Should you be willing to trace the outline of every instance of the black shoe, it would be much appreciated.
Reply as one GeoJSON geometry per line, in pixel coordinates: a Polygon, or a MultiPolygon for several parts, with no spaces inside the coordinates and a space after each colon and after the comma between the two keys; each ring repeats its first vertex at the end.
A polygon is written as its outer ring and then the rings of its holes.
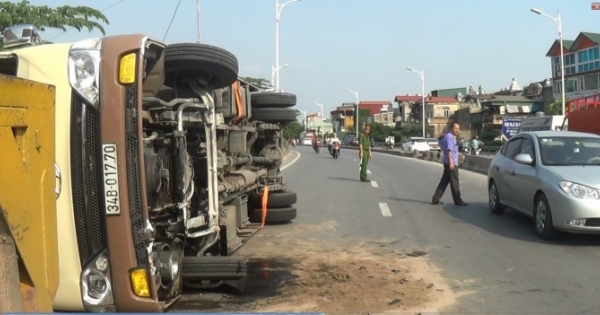
{"type": "Polygon", "coordinates": [[[371,182],[371,180],[367,179],[361,179],[361,182],[371,182]]]}
{"type": "Polygon", "coordinates": [[[431,204],[434,205],[440,205],[444,203],[440,201],[439,201],[432,201],[431,204]]]}
{"type": "Polygon", "coordinates": [[[455,205],[460,206],[468,206],[469,204],[463,201],[459,201],[461,202],[455,203],[455,205]]]}

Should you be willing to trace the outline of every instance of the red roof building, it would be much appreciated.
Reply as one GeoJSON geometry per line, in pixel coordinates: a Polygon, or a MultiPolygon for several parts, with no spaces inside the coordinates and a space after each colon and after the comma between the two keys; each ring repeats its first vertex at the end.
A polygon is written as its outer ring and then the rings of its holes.
{"type": "Polygon", "coordinates": [[[362,110],[368,110],[369,112],[369,116],[372,116],[381,112],[384,107],[387,107],[388,112],[389,110],[390,112],[392,103],[391,101],[362,101],[360,102],[359,103],[359,111],[362,110]]]}

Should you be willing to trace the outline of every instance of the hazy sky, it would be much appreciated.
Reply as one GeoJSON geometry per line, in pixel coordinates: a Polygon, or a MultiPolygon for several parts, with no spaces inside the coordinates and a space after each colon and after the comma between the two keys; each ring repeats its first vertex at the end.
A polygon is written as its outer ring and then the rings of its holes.
{"type": "MultiPolygon", "coordinates": [[[[426,91],[447,88],[484,85],[488,92],[507,87],[514,76],[521,86],[550,77],[549,59],[545,55],[554,39],[558,38],[556,25],[551,19],[529,12],[532,6],[554,16],[561,9],[565,39],[573,39],[581,31],[600,32],[600,11],[591,11],[591,1],[577,0],[478,0],[303,0],[284,7],[280,27],[280,64],[289,63],[289,67],[281,70],[281,89],[298,95],[298,108],[313,113],[317,111],[314,101],[324,103],[327,111],[344,102],[354,102],[354,96],[346,92],[346,88],[359,91],[361,100],[392,100],[395,95],[421,92],[420,76],[406,70],[407,66],[426,71],[426,91]]],[[[271,79],[271,66],[275,61],[275,0],[201,0],[201,42],[226,48],[239,58],[240,75],[271,79]]],[[[108,34],[143,33],[162,41],[178,0],[31,0],[32,4],[61,5],[89,5],[101,10],[116,4],[104,11],[111,24],[105,28],[108,34]]],[[[165,43],[196,42],[196,0],[182,0],[178,13],[166,39],[165,43]]],[[[70,31],[59,36],[59,31],[51,30],[43,34],[44,39],[65,42],[99,36],[99,32],[93,33],[70,31]]]]}

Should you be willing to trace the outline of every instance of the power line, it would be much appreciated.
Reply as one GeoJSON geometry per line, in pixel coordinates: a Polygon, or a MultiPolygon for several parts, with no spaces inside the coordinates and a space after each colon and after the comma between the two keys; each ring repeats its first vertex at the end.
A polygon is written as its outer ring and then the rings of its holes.
{"type": "Polygon", "coordinates": [[[174,21],[175,18],[179,7],[181,3],[181,0],[179,0],[175,9],[175,10],[173,14],[170,22],[163,38],[163,42],[165,41],[171,26],[174,21]]]}
{"type": "MultiPolygon", "coordinates": [[[[119,0],[105,8],[100,11],[102,13],[115,6],[127,0],[119,0]]],[[[66,31],[63,31],[54,37],[49,40],[52,41],[62,35],[66,33],[66,31]]]]}

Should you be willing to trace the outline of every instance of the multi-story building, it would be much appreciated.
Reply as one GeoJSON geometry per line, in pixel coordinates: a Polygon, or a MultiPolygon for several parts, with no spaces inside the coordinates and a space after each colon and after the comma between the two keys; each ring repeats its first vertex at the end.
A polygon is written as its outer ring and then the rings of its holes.
{"type": "MultiPolygon", "coordinates": [[[[593,94],[600,93],[600,34],[596,33],[582,32],[573,40],[563,40],[564,57],[565,93],[567,97],[572,99],[584,97],[593,94]]],[[[556,98],[560,99],[561,87],[560,50],[560,44],[557,39],[546,54],[551,60],[551,69],[554,93],[556,98]]]]}
{"type": "MultiPolygon", "coordinates": [[[[433,134],[427,135],[433,137],[443,132],[447,127],[450,122],[452,122],[452,117],[456,111],[460,109],[460,105],[458,101],[455,97],[441,96],[442,97],[429,96],[425,98],[425,112],[428,126],[433,127],[433,134]]],[[[411,121],[416,122],[420,122],[423,116],[422,111],[422,100],[420,99],[414,103],[411,117],[411,121]]]]}
{"type": "Polygon", "coordinates": [[[398,111],[398,115],[397,121],[402,123],[411,122],[411,116],[412,108],[415,102],[422,99],[422,95],[412,95],[408,94],[406,95],[397,95],[394,100],[395,103],[397,103],[398,111]]]}
{"type": "MultiPolygon", "coordinates": [[[[339,127],[339,131],[353,131],[355,127],[354,124],[354,117],[355,103],[343,103],[342,106],[336,108],[336,110],[330,112],[332,122],[339,127]]],[[[388,101],[361,101],[359,104],[359,111],[368,111],[369,121],[374,121],[373,115],[387,112],[393,113],[392,102],[388,101]]],[[[363,125],[364,121],[359,120],[359,124],[363,125]]]]}

